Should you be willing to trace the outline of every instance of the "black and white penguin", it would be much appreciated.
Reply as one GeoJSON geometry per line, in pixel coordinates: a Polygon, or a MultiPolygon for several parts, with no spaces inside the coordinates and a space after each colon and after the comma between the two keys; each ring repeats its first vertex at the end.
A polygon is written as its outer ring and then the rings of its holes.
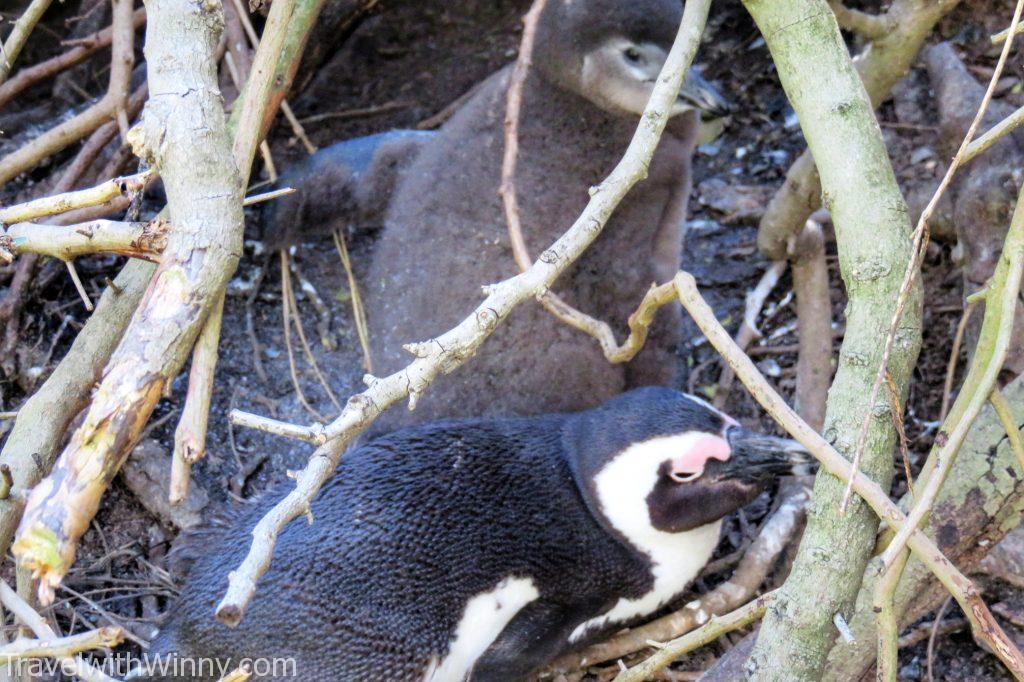
{"type": "MultiPolygon", "coordinates": [[[[433,138],[422,142],[386,196],[387,209],[367,274],[361,280],[375,370],[383,375],[399,370],[412,360],[402,346],[432,338],[457,324],[482,301],[481,286],[516,274],[500,193],[509,66],[486,81],[433,138]]],[[[683,6],[680,0],[561,0],[549,2],[538,21],[533,66],[523,86],[516,182],[524,240],[535,258],[573,223],[589,199],[588,190],[609,175],[628,146],[677,31],[683,6]]],[[[609,365],[594,340],[556,320],[536,302],[526,302],[498,327],[469,367],[438,378],[422,396],[416,411],[392,410],[373,426],[376,433],[420,422],[460,416],[528,415],[586,409],[632,387],[675,384],[680,310],[667,307],[658,314],[644,350],[627,365],[609,365]]],[[[728,110],[723,98],[695,71],[690,72],[646,176],[624,199],[600,236],[554,287],[571,304],[622,329],[651,283],[667,281],[678,271],[690,184],[690,165],[702,114],[719,117],[728,110]]],[[[307,229],[281,201],[270,239],[307,229]]],[[[311,188],[305,201],[311,203],[318,192],[311,188]]]]}
{"type": "Polygon", "coordinates": [[[236,663],[245,658],[291,660],[297,678],[311,682],[521,680],[562,653],[653,612],[679,596],[707,562],[718,543],[721,518],[752,500],[775,475],[788,474],[808,460],[795,442],[752,433],[701,400],[663,387],[629,391],[594,409],[573,414],[501,419],[447,420],[395,432],[350,451],[312,505],[313,525],[296,520],[279,535],[273,562],[237,630],[216,622],[213,613],[231,571],[247,553],[252,526],[279,496],[271,496],[192,547],[197,557],[179,599],[148,654],[236,663]]]}

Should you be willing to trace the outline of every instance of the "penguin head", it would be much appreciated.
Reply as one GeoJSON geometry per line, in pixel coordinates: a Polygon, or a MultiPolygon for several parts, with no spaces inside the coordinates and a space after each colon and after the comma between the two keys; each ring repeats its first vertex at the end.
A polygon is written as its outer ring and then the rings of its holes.
{"type": "Polygon", "coordinates": [[[700,399],[670,389],[650,387],[627,392],[597,408],[571,417],[565,429],[564,443],[571,468],[585,500],[597,518],[633,544],[648,547],[660,534],[685,532],[714,522],[753,500],[776,476],[809,472],[813,460],[799,444],[791,440],[758,434],[741,427],[737,422],[700,399]]]}
{"type": "MultiPolygon", "coordinates": [[[[586,98],[605,110],[623,114],[642,114],[673,43],[682,13],[682,3],[678,0],[550,0],[538,24],[533,63],[549,80],[586,98]]],[[[695,110],[705,120],[726,116],[730,109],[728,102],[695,68],[688,72],[678,99],[672,110],[672,115],[695,110]]]]}

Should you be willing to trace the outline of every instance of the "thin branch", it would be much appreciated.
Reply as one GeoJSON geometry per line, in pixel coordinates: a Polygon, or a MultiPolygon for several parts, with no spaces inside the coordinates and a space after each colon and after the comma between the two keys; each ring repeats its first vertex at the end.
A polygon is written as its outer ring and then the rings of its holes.
{"type": "Polygon", "coordinates": [[[931,539],[910,523],[899,508],[878,485],[863,473],[853,468],[851,463],[794,412],[770,385],[753,363],[733,342],[697,289],[695,280],[687,273],[681,271],[674,280],[681,302],[710,343],[728,362],[754,398],[788,433],[805,447],[820,463],[823,469],[840,480],[853,479],[855,492],[872,508],[879,518],[898,530],[910,528],[908,544],[915,555],[939,580],[954,597],[970,621],[975,637],[986,644],[1013,674],[1019,677],[1024,676],[1024,657],[998,624],[981,598],[978,588],[945,557],[931,539]]]}
{"type": "Polygon", "coordinates": [[[287,100],[283,100],[281,104],[281,110],[292,129],[295,135],[303,145],[307,153],[311,155],[317,151],[317,147],[313,144],[306,133],[304,128],[295,115],[290,105],[287,100]]]}
{"type": "MultiPolygon", "coordinates": [[[[38,577],[41,602],[50,603],[54,590],[73,563],[79,539],[89,525],[103,495],[152,412],[165,386],[177,374],[205,319],[233,273],[242,249],[242,186],[238,161],[234,157],[213,67],[220,21],[218,5],[152,0],[147,4],[150,26],[146,43],[147,62],[161,65],[146,72],[152,95],[141,123],[132,132],[132,148],[158,168],[176,222],[148,290],[105,369],[82,424],[75,430],[48,477],[31,491],[12,549],[19,563],[38,577]]],[[[288,3],[278,0],[271,12],[288,3]]]]}
{"type": "Polygon", "coordinates": [[[32,0],[23,14],[16,22],[11,32],[0,48],[0,85],[5,81],[22,49],[28,40],[30,34],[51,4],[52,0],[32,0]]]}
{"type": "Polygon", "coordinates": [[[895,606],[895,591],[910,553],[903,553],[898,558],[892,570],[885,572],[877,582],[872,593],[873,603],[872,607],[876,615],[877,667],[877,682],[896,682],[899,664],[899,622],[895,606]]]}
{"type": "Polygon", "coordinates": [[[137,174],[113,179],[87,189],[56,194],[0,209],[0,223],[7,224],[32,221],[39,218],[62,213],[81,208],[102,205],[112,200],[141,190],[156,175],[153,168],[137,174]]]}
{"type": "Polygon", "coordinates": [[[883,38],[892,31],[895,25],[894,19],[887,14],[877,15],[846,7],[841,0],[829,0],[829,5],[835,15],[840,26],[845,29],[856,33],[869,40],[878,40],[883,38]]]}
{"type": "MultiPolygon", "coordinates": [[[[892,31],[884,37],[867,45],[855,59],[855,66],[875,108],[887,98],[895,84],[901,80],[912,64],[920,48],[940,19],[956,7],[961,0],[948,0],[941,2],[922,2],[918,0],[893,0],[885,15],[893,19],[892,31]]],[[[760,223],[758,233],[758,247],[770,259],[784,258],[789,239],[801,230],[805,222],[821,205],[822,187],[810,149],[804,151],[788,169],[785,181],[771,200],[760,223]]]]}
{"type": "Polygon", "coordinates": [[[276,435],[301,440],[319,446],[324,444],[327,440],[323,425],[317,424],[307,427],[279,421],[235,409],[229,413],[229,420],[236,425],[262,431],[276,435]]]}
{"type": "Polygon", "coordinates": [[[963,163],[966,163],[995,144],[1000,139],[1024,123],[1024,107],[1021,107],[995,125],[968,146],[964,153],[963,163]]]}
{"type": "Polygon", "coordinates": [[[971,302],[965,308],[957,325],[944,380],[942,400],[939,417],[940,422],[944,421],[949,411],[956,371],[963,339],[971,317],[977,303],[971,302]]]}
{"type": "MultiPolygon", "coordinates": [[[[757,320],[766,301],[784,273],[788,265],[787,261],[782,260],[772,262],[763,274],[757,285],[746,294],[744,315],[735,339],[736,344],[744,350],[755,340],[762,338],[762,334],[757,327],[757,320]]],[[[735,376],[731,368],[726,364],[722,370],[714,397],[714,405],[719,408],[725,407],[735,376]]]]}
{"type": "MultiPolygon", "coordinates": [[[[58,636],[42,617],[4,581],[0,581],[0,603],[19,620],[30,629],[40,640],[57,640],[58,636]]],[[[73,662],[76,676],[87,682],[119,682],[105,674],[77,655],[68,659],[73,662]]]]}
{"type": "Polygon", "coordinates": [[[790,259],[799,335],[794,403],[798,412],[811,426],[820,431],[824,427],[828,394],[831,383],[833,348],[832,315],[828,264],[825,251],[825,240],[821,224],[809,218],[803,230],[787,251],[790,259]]]}
{"type": "Polygon", "coordinates": [[[87,311],[91,313],[94,309],[93,303],[85,289],[83,284],[72,261],[64,261],[65,265],[69,275],[87,311]]]}
{"type": "Polygon", "coordinates": [[[126,108],[134,56],[133,0],[113,0],[112,41],[112,53],[109,86],[106,94],[95,104],[73,118],[49,130],[0,160],[0,186],[23,172],[33,167],[46,157],[70,145],[94,131],[126,108]]]}
{"type": "MultiPolygon", "coordinates": [[[[84,61],[111,44],[113,36],[113,26],[108,26],[100,31],[76,41],[74,47],[60,55],[34,65],[21,68],[13,77],[0,84],[0,108],[2,108],[16,96],[37,82],[56,75],[84,61]]],[[[138,8],[132,16],[132,24],[135,30],[143,26],[146,18],[145,8],[138,8]]]]}
{"type": "Polygon", "coordinates": [[[170,227],[167,223],[157,220],[149,222],[123,222],[100,219],[86,223],[67,226],[33,223],[19,223],[12,225],[0,239],[0,260],[10,262],[16,254],[31,253],[49,256],[65,261],[70,261],[79,256],[102,253],[110,253],[157,262],[166,245],[170,227]]]}
{"type": "Polygon", "coordinates": [[[989,399],[997,415],[1007,434],[1007,438],[1012,449],[1022,470],[1024,470],[1024,448],[1017,423],[1009,403],[999,388],[995,387],[990,394],[989,399]]]}
{"type": "Polygon", "coordinates": [[[18,660],[28,658],[66,658],[85,651],[96,649],[110,649],[120,644],[124,638],[123,629],[116,627],[104,627],[73,635],[51,639],[18,639],[0,648],[0,665],[9,665],[18,660]]]}
{"type": "Polygon", "coordinates": [[[1017,34],[1024,33],[1024,24],[1011,24],[1011,26],[991,36],[990,37],[990,41],[995,44],[1006,42],[1012,31],[1015,37],[1017,34]]]}
{"type": "Polygon", "coordinates": [[[951,602],[951,598],[947,598],[943,603],[937,612],[929,634],[926,652],[926,675],[928,682],[934,682],[933,667],[936,639],[937,634],[943,618],[951,602]]]}
{"type": "Polygon", "coordinates": [[[931,508],[965,438],[973,422],[992,394],[1013,338],[1013,325],[1024,269],[1024,191],[1020,196],[1005,240],[1003,253],[985,295],[986,307],[981,333],[968,375],[950,414],[942,425],[929,460],[937,463],[930,475],[922,471],[921,480],[927,479],[908,517],[909,522],[898,534],[883,554],[885,567],[891,567],[896,557],[905,547],[909,533],[918,526],[931,508]]]}
{"type": "MultiPolygon", "coordinates": [[[[299,401],[309,414],[318,421],[323,421],[324,417],[313,407],[305,394],[298,376],[295,358],[294,348],[291,338],[291,331],[293,318],[298,318],[298,312],[293,309],[295,299],[291,290],[291,276],[288,263],[290,257],[284,248],[279,253],[282,292],[281,299],[282,320],[284,340],[289,364],[289,371],[292,383],[299,401]]],[[[296,319],[297,326],[301,329],[301,319],[296,319]]]]}
{"type": "MultiPolygon", "coordinates": [[[[517,196],[515,178],[518,155],[519,126],[522,104],[522,89],[531,67],[537,22],[548,0],[535,0],[524,20],[524,28],[518,57],[513,70],[507,92],[506,116],[504,123],[504,149],[499,192],[502,198],[509,236],[514,258],[521,272],[526,271],[533,262],[523,235],[517,196]]],[[[543,291],[537,298],[543,307],[563,323],[596,339],[609,362],[618,363],[630,361],[641,348],[646,337],[646,326],[643,327],[643,337],[639,338],[632,334],[621,347],[615,339],[614,332],[608,324],[576,309],[552,291],[543,291]]],[[[669,287],[658,292],[672,297],[669,287]]],[[[653,288],[647,295],[655,295],[653,288]]],[[[633,332],[633,319],[629,324],[633,332]]]]}
{"type": "Polygon", "coordinates": [[[353,318],[363,356],[363,367],[366,372],[373,372],[373,364],[369,338],[369,330],[366,318],[365,310],[359,286],[352,266],[343,232],[339,230],[332,232],[332,235],[336,249],[346,274],[353,313],[353,318]]]}
{"type": "MultiPolygon", "coordinates": [[[[984,115],[1003,70],[1012,45],[1012,39],[1006,41],[979,108],[958,150],[933,196],[922,213],[914,230],[912,255],[907,264],[897,300],[895,310],[885,340],[882,358],[870,393],[869,404],[874,405],[887,372],[899,325],[919,271],[928,241],[928,222],[952,178],[964,161],[964,155],[984,115]]],[[[865,414],[858,436],[853,456],[853,467],[858,470],[865,447],[873,412],[869,410],[865,414]]],[[[1018,0],[1010,27],[1016,27],[1020,21],[1024,0],[1018,0]]],[[[848,482],[840,508],[845,511],[852,493],[852,483],[848,482]]]]}
{"type": "Polygon", "coordinates": [[[290,187],[286,187],[280,189],[258,194],[247,196],[243,202],[243,206],[246,207],[263,202],[272,200],[296,193],[297,189],[290,187]]]}
{"type": "Polygon", "coordinates": [[[710,620],[700,628],[666,644],[653,655],[641,663],[627,670],[621,671],[612,682],[642,682],[649,679],[656,673],[687,653],[712,642],[720,636],[746,626],[760,619],[775,597],[776,592],[770,592],[723,616],[712,616],[710,620]]]}
{"type": "Polygon", "coordinates": [[[187,394],[181,416],[175,432],[169,493],[169,500],[172,505],[183,501],[187,498],[191,467],[205,455],[208,423],[214,373],[218,357],[218,348],[223,310],[224,298],[220,296],[210,313],[209,322],[203,326],[193,350],[187,394]]]}
{"type": "Polygon", "coordinates": [[[278,531],[297,516],[307,513],[312,498],[334,470],[346,444],[385,409],[408,395],[411,406],[438,374],[451,372],[475,354],[483,342],[516,305],[548,289],[559,275],[572,264],[601,231],[617,205],[644,174],[666,124],[671,105],[677,97],[686,72],[692,62],[706,21],[710,0],[692,0],[686,4],[680,29],[634,136],[620,163],[593,193],[587,206],[571,228],[539,257],[530,270],[485,289],[488,297],[460,324],[430,342],[406,346],[417,358],[407,367],[387,377],[375,380],[367,390],[350,398],[341,415],[325,429],[330,440],[313,453],[307,467],[297,474],[296,488],[271,509],[253,529],[253,543],[243,563],[230,574],[228,590],[216,610],[220,621],[237,625],[255,591],[258,578],[267,570],[278,531]]]}

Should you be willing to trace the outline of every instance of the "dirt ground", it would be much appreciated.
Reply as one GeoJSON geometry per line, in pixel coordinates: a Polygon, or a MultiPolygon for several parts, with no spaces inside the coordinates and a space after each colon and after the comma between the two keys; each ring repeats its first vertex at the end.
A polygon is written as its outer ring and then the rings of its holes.
{"type": "MultiPolygon", "coordinates": [[[[416,127],[515,57],[525,0],[460,0],[441,3],[416,0],[384,0],[372,14],[318,47],[326,60],[290,99],[299,118],[323,117],[305,124],[316,145],[398,127],[416,127]]],[[[721,320],[734,330],[742,316],[745,293],[755,285],[768,264],[756,249],[756,216],[735,209],[737,188],[747,188],[756,197],[769,197],[803,147],[798,124],[777,81],[765,44],[738,1],[726,0],[715,4],[699,59],[704,73],[734,102],[736,113],[721,138],[699,149],[682,267],[692,272],[721,320]]],[[[300,423],[313,419],[293,390],[283,333],[279,260],[251,239],[229,291],[206,458],[195,467],[195,479],[208,498],[204,512],[208,515],[286,481],[285,472],[302,467],[312,449],[303,444],[228,425],[227,414],[233,407],[300,423]],[[268,380],[255,369],[255,352],[268,380]]],[[[79,561],[53,608],[65,629],[117,622],[147,640],[176,585],[166,570],[165,554],[176,532],[144,508],[120,478],[104,499],[102,509],[82,545],[79,561]]],[[[912,469],[923,462],[936,428],[951,340],[962,311],[961,280],[951,243],[932,244],[924,266],[927,292],[924,345],[912,385],[907,417],[912,469]]],[[[68,347],[86,315],[60,264],[44,264],[33,285],[15,369],[0,380],[0,409],[13,410],[43,380],[68,347]]],[[[349,286],[332,243],[324,241],[299,245],[293,259],[329,310],[329,332],[337,349],[325,349],[309,294],[297,288],[301,313],[316,361],[339,402],[358,389],[364,372],[351,314],[349,286]]],[[[878,114],[900,180],[906,191],[938,173],[936,119],[926,74],[917,68],[878,114]]],[[[0,152],[5,153],[104,89],[101,61],[79,73],[77,86],[66,88],[67,105],[50,101],[47,88],[36,88],[1,114],[0,152]]],[[[790,280],[787,274],[770,297],[759,322],[765,337],[754,346],[759,366],[787,396],[794,388],[796,332],[790,280]]],[[[1009,0],[968,0],[943,21],[936,37],[956,41],[969,64],[983,77],[998,56],[986,37],[1003,26],[1013,7],[1009,0]]],[[[975,646],[965,627],[936,637],[932,666],[935,680],[1009,680],[995,659],[975,646]]],[[[719,363],[692,323],[685,322],[686,344],[679,357],[687,390],[708,396],[717,383],[719,363]]],[[[771,502],[769,493],[729,521],[719,555],[729,555],[755,533],[771,502]]],[[[171,398],[160,402],[150,435],[168,453],[186,385],[186,372],[174,382],[171,398]]],[[[41,193],[66,154],[0,190],[3,203],[41,193]]],[[[297,375],[313,409],[327,419],[339,412],[296,347],[297,375]]],[[[77,260],[79,271],[94,296],[123,264],[123,259],[96,257],[77,260]]],[[[901,680],[927,679],[927,638],[901,650],[901,680]]],[[[277,126],[271,140],[275,162],[283,168],[305,153],[286,126],[277,126]]],[[[727,410],[745,422],[773,428],[749,397],[739,388],[731,393],[727,410]]],[[[844,302],[833,241],[829,245],[836,344],[841,341],[844,302]]],[[[348,235],[357,278],[362,273],[374,245],[373,231],[355,231],[348,235]]],[[[1006,603],[1008,615],[1024,593],[1002,580],[986,579],[989,602],[1006,603]]],[[[1022,105],[1020,58],[1014,58],[1001,98],[1014,106],[1022,105]]],[[[729,644],[720,642],[675,666],[682,672],[702,669],[729,644]]],[[[76,3],[69,3],[42,30],[61,36],[76,3]]],[[[30,64],[58,47],[31,48],[21,59],[30,64]]],[[[260,209],[248,213],[250,234],[259,234],[260,209]]],[[[722,579],[721,575],[696,581],[697,594],[722,579]]],[[[7,287],[12,270],[0,269],[0,284],[7,287]]],[[[961,618],[954,605],[945,616],[950,624],[961,618]]],[[[893,493],[901,493],[906,483],[899,475],[893,493]]],[[[614,668],[595,672],[595,679],[605,679],[614,668]]],[[[1024,640],[1024,631],[1007,622],[1014,634],[1024,640]]],[[[0,7],[5,19],[19,12],[0,7]]]]}

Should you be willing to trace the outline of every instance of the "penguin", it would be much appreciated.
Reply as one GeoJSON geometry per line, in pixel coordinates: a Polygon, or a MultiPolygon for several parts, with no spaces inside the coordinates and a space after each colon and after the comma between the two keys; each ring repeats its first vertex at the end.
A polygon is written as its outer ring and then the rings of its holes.
{"type": "Polygon", "coordinates": [[[273,251],[293,246],[306,239],[329,234],[352,226],[371,230],[379,228],[400,174],[411,162],[424,144],[436,137],[436,131],[393,130],[387,132],[341,141],[319,150],[290,167],[276,182],[276,186],[293,188],[296,192],[268,205],[262,220],[261,240],[266,247],[273,251]]]}
{"type": "MultiPolygon", "coordinates": [[[[412,360],[402,345],[432,338],[459,323],[482,299],[481,287],[517,273],[499,193],[510,65],[489,79],[432,138],[423,143],[396,180],[362,285],[374,367],[383,375],[399,370],[412,360]]],[[[549,2],[538,20],[533,65],[523,86],[516,182],[524,238],[531,254],[537,256],[573,223],[589,199],[588,190],[608,176],[627,148],[679,26],[683,4],[678,0],[577,0],[549,2]]],[[[675,385],[680,311],[666,307],[659,313],[644,350],[627,365],[609,365],[595,341],[555,319],[535,301],[522,304],[499,326],[469,366],[437,379],[421,397],[416,412],[388,411],[372,428],[374,434],[443,417],[525,415],[577,410],[594,406],[627,389],[644,385],[675,385]]],[[[596,241],[554,287],[568,303],[621,329],[651,283],[668,281],[678,269],[690,184],[690,164],[702,116],[725,116],[729,106],[714,88],[691,69],[645,179],[628,194],[596,241]]]]}
{"type": "MultiPolygon", "coordinates": [[[[561,654],[653,613],[678,597],[708,561],[717,545],[722,518],[755,498],[776,477],[805,467],[809,457],[794,441],[753,433],[700,399],[666,388],[651,387],[631,390],[585,412],[513,418],[475,418],[438,421],[393,432],[349,451],[311,506],[313,525],[295,520],[279,534],[273,560],[237,630],[221,624],[212,616],[229,574],[247,553],[254,524],[284,492],[269,496],[193,544],[196,558],[179,598],[148,653],[150,661],[216,661],[229,669],[243,659],[260,659],[308,682],[384,680],[440,682],[522,680],[561,654]]],[[[151,674],[150,680],[187,679],[151,674]]]]}

